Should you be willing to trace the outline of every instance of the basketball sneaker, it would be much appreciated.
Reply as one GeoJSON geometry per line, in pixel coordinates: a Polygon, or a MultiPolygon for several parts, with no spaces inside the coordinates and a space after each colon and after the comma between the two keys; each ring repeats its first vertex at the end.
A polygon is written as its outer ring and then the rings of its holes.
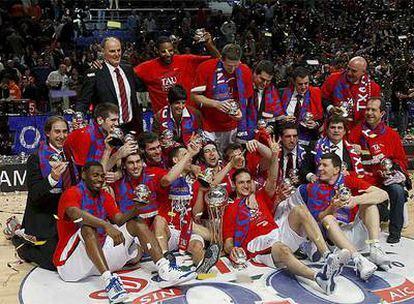
{"type": "Polygon", "coordinates": [[[216,264],[220,256],[221,249],[219,245],[217,244],[212,244],[206,249],[205,253],[204,258],[196,270],[197,274],[204,273],[208,273],[211,268],[216,264]]]}
{"type": "Polygon", "coordinates": [[[378,266],[388,266],[391,264],[391,260],[390,258],[383,250],[379,245],[372,245],[370,249],[370,254],[368,258],[370,261],[378,266]]]}
{"type": "Polygon", "coordinates": [[[355,265],[355,269],[361,279],[365,281],[377,270],[377,266],[366,258],[360,254],[358,253],[353,256],[353,261],[355,265]]]}
{"type": "Polygon", "coordinates": [[[106,281],[106,285],[105,290],[107,294],[110,303],[113,304],[117,303],[121,303],[127,300],[128,300],[128,294],[123,285],[122,281],[117,274],[113,273],[115,274],[111,274],[110,278],[106,281]]]}
{"type": "Polygon", "coordinates": [[[315,276],[315,281],[324,292],[329,295],[333,293],[335,289],[336,285],[335,278],[340,274],[342,270],[344,265],[348,262],[351,256],[351,255],[348,249],[337,250],[337,251],[333,253],[329,253],[326,257],[325,262],[322,268],[315,276]]]}
{"type": "Polygon", "coordinates": [[[198,274],[194,271],[183,271],[179,269],[176,265],[172,265],[167,259],[163,258],[156,262],[156,266],[158,267],[158,273],[160,278],[159,285],[161,288],[165,288],[181,284],[188,281],[196,278],[198,274]]]}

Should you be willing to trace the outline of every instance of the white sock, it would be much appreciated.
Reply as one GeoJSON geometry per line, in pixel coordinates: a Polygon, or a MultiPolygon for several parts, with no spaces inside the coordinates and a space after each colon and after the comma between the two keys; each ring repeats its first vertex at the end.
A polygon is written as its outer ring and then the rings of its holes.
{"type": "Polygon", "coordinates": [[[106,281],[110,279],[112,275],[110,271],[104,271],[106,272],[102,273],[101,277],[106,284],[106,281]]]}

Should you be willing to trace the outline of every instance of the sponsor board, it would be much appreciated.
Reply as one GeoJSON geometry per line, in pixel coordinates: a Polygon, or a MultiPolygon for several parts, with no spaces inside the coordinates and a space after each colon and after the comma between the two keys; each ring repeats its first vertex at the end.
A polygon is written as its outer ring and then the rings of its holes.
{"type": "MultiPolygon", "coordinates": [[[[156,272],[154,264],[150,261],[141,262],[135,269],[117,271],[130,295],[130,303],[140,304],[163,303],[167,304],[190,303],[231,303],[282,304],[305,303],[414,303],[414,256],[410,255],[414,248],[414,240],[402,239],[400,244],[393,246],[384,244],[384,249],[391,255],[394,262],[392,268],[387,271],[378,271],[366,282],[357,277],[351,264],[343,268],[343,273],[337,280],[337,288],[334,294],[328,296],[322,293],[316,284],[311,281],[293,276],[284,269],[274,269],[255,263],[249,263],[247,268],[240,270],[234,269],[228,259],[223,257],[213,269],[217,276],[204,280],[193,280],[184,285],[172,288],[159,289],[155,280],[156,272]]],[[[74,283],[66,283],[59,279],[58,273],[35,268],[21,284],[20,297],[20,304],[29,304],[40,303],[44,304],[55,303],[69,304],[76,303],[108,303],[100,277],[93,277],[74,283]]],[[[190,257],[177,255],[178,261],[185,265],[191,265],[190,257]]],[[[321,264],[308,264],[316,270],[320,268],[321,264]]]]}

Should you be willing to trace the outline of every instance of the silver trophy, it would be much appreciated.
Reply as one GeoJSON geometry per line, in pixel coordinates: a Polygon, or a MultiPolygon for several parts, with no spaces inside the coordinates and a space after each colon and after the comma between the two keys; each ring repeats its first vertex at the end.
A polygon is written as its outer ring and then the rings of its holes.
{"type": "Polygon", "coordinates": [[[392,175],[393,173],[393,164],[392,160],[388,158],[383,158],[385,159],[382,159],[380,164],[381,168],[381,172],[384,177],[387,177],[392,175]]]}
{"type": "Polygon", "coordinates": [[[236,250],[236,260],[232,263],[234,268],[239,269],[245,268],[246,267],[247,257],[244,251],[245,250],[236,250]]]}
{"type": "Polygon", "coordinates": [[[234,100],[230,100],[229,103],[230,104],[230,108],[228,112],[228,114],[233,116],[237,115],[238,111],[240,107],[238,102],[234,100]]]}
{"type": "Polygon", "coordinates": [[[214,177],[214,168],[206,168],[204,172],[200,173],[197,178],[197,179],[201,185],[202,186],[206,188],[210,188],[212,182],[214,177]]]}
{"type": "Polygon", "coordinates": [[[290,178],[286,178],[283,180],[283,184],[287,186],[290,190],[291,195],[292,194],[296,191],[295,190],[294,184],[290,178]]]}
{"type": "Polygon", "coordinates": [[[161,144],[163,148],[167,148],[173,146],[174,144],[174,139],[173,141],[174,136],[173,132],[169,129],[165,129],[161,134],[160,136],[161,144]]]}
{"type": "Polygon", "coordinates": [[[49,159],[49,163],[52,162],[62,162],[63,160],[63,158],[61,154],[55,153],[51,155],[50,155],[49,159]]]}
{"type": "Polygon", "coordinates": [[[137,143],[136,134],[136,132],[135,131],[131,131],[125,135],[124,138],[124,142],[126,143],[130,141],[134,143],[137,143]]]}
{"type": "Polygon", "coordinates": [[[337,195],[342,204],[345,205],[348,203],[352,195],[351,190],[347,187],[343,185],[337,190],[337,195]]]}
{"type": "Polygon", "coordinates": [[[223,244],[222,235],[222,227],[224,211],[228,203],[228,195],[226,190],[221,186],[216,186],[209,189],[209,191],[205,195],[205,200],[208,208],[209,218],[209,222],[211,237],[211,242],[218,244],[222,248],[223,244]]]}
{"type": "Polygon", "coordinates": [[[267,127],[267,123],[265,119],[259,119],[257,123],[257,129],[259,130],[263,129],[267,127]]]}
{"type": "Polygon", "coordinates": [[[148,204],[150,201],[151,192],[148,186],[144,184],[140,184],[136,186],[134,190],[135,197],[133,200],[138,203],[141,204],[148,204]]]}
{"type": "Polygon", "coordinates": [[[342,172],[346,172],[348,169],[348,164],[347,163],[343,161],[341,164],[341,168],[342,172]]]}
{"type": "Polygon", "coordinates": [[[201,43],[206,41],[206,36],[205,38],[206,32],[207,31],[203,28],[200,28],[195,30],[195,33],[193,38],[195,43],[201,43]]]}
{"type": "Polygon", "coordinates": [[[312,121],[313,121],[314,117],[312,113],[308,112],[306,112],[303,119],[303,122],[306,124],[312,121]]]}
{"type": "Polygon", "coordinates": [[[114,128],[111,133],[111,138],[109,142],[108,142],[110,146],[115,147],[121,147],[123,144],[124,134],[120,128],[114,128]]]}
{"type": "Polygon", "coordinates": [[[298,185],[300,181],[299,174],[299,170],[297,169],[291,169],[289,173],[288,174],[289,177],[291,181],[293,186],[297,186],[298,185]]]}

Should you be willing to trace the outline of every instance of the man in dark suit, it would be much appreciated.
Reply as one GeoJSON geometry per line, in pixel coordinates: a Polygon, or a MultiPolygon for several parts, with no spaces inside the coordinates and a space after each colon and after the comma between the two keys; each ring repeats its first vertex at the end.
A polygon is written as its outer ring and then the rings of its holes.
{"type": "Polygon", "coordinates": [[[295,185],[299,185],[301,182],[299,172],[301,168],[305,151],[303,147],[298,143],[299,139],[298,128],[296,124],[292,122],[287,122],[282,125],[282,129],[280,134],[282,150],[279,154],[279,179],[283,179],[290,178],[295,185]]]}
{"type": "Polygon", "coordinates": [[[343,163],[343,169],[345,169],[345,165],[348,173],[352,174],[359,178],[363,178],[365,173],[360,156],[354,148],[354,146],[347,142],[344,138],[347,132],[347,122],[344,117],[337,116],[333,116],[327,121],[326,130],[326,136],[321,138],[317,141],[311,143],[305,157],[301,172],[303,177],[309,182],[315,182],[317,179],[316,173],[319,162],[322,155],[328,153],[334,153],[338,155],[343,163]]]}
{"type": "Polygon", "coordinates": [[[136,93],[141,86],[140,82],[133,70],[131,66],[121,63],[122,52],[120,40],[114,37],[108,37],[103,40],[102,45],[104,56],[104,61],[101,69],[92,69],[86,72],[86,76],[83,84],[78,102],[76,105],[76,111],[86,112],[91,103],[94,105],[106,102],[115,103],[119,109],[120,124],[124,129],[138,132],[142,132],[142,112],[138,103],[136,93]]]}
{"type": "Polygon", "coordinates": [[[62,190],[76,183],[76,171],[70,159],[67,159],[63,151],[63,146],[68,134],[68,125],[64,118],[59,116],[52,116],[46,121],[44,129],[47,138],[46,142],[42,142],[38,150],[28,158],[27,165],[27,175],[28,197],[21,230],[12,237],[12,241],[16,248],[18,255],[27,262],[33,262],[46,269],[54,270],[55,268],[52,262],[52,258],[57,242],[56,218],[58,202],[62,192],[62,190]],[[41,243],[34,243],[35,240],[41,243]]]}

